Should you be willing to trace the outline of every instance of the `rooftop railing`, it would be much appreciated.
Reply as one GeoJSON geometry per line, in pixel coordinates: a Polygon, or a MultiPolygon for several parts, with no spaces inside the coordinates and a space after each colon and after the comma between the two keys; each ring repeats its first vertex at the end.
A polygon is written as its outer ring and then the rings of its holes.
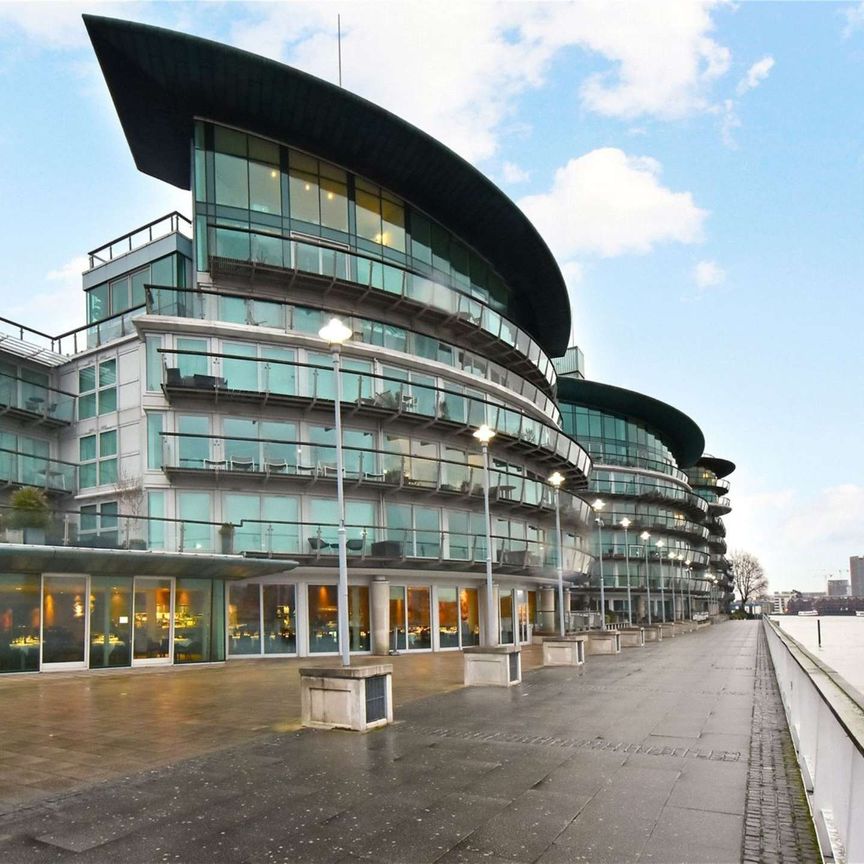
{"type": "Polygon", "coordinates": [[[93,250],[88,253],[90,270],[114,260],[156,240],[174,233],[181,233],[191,239],[192,235],[192,222],[177,211],[173,211],[131,231],[93,250]]]}

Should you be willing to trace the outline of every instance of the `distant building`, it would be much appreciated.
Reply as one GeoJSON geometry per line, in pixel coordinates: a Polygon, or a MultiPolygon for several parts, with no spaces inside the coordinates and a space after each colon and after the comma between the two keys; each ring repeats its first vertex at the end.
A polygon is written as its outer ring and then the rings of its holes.
{"type": "Polygon", "coordinates": [[[772,604],[772,614],[786,614],[789,602],[799,592],[789,591],[775,591],[772,596],[771,600],[772,604]]]}
{"type": "Polygon", "coordinates": [[[850,556],[850,574],[851,596],[856,597],[864,597],[864,556],[850,556]]]}
{"type": "Polygon", "coordinates": [[[849,581],[841,578],[828,578],[827,583],[827,597],[845,597],[849,595],[849,581]]]}

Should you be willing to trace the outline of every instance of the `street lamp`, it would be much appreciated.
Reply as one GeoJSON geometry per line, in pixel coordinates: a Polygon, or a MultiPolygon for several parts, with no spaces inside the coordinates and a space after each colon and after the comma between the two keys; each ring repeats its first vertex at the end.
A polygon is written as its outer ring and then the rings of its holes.
{"type": "Polygon", "coordinates": [[[677,552],[671,550],[669,554],[671,573],[672,606],[672,610],[673,624],[676,620],[675,587],[675,572],[674,570],[675,562],[678,558],[677,552]]]}
{"type": "Polygon", "coordinates": [[[659,556],[659,571],[660,579],[661,601],[662,623],[666,624],[665,595],[665,589],[663,567],[663,547],[665,543],[664,539],[659,539],[656,544],[659,556]]]}
{"type": "Polygon", "coordinates": [[[648,542],[652,535],[646,530],[640,536],[644,543],[643,548],[645,560],[646,581],[647,611],[648,625],[651,626],[652,622],[651,596],[650,589],[649,549],[648,542]]]}
{"type": "Polygon", "coordinates": [[[486,539],[486,578],[487,612],[486,642],[487,646],[492,646],[498,643],[497,633],[493,631],[495,621],[492,576],[492,551],[491,522],[489,500],[489,490],[490,486],[489,475],[488,444],[497,433],[486,424],[482,424],[478,429],[474,431],[473,436],[481,445],[483,461],[484,481],[484,512],[486,539]]]}
{"type": "Polygon", "coordinates": [[[350,666],[348,602],[347,555],[344,499],[343,450],[341,422],[342,383],[341,376],[341,347],[354,333],[339,318],[335,317],[319,330],[319,336],[329,343],[332,357],[335,381],[335,409],[336,465],[338,522],[338,568],[339,578],[337,608],[339,637],[342,665],[346,667],[350,666]]]}
{"type": "Polygon", "coordinates": [[[565,624],[563,578],[563,548],[560,515],[560,487],[563,483],[565,478],[557,470],[548,478],[548,482],[553,486],[554,492],[556,519],[557,559],[558,592],[560,636],[565,637],[565,624]]]}
{"type": "MultiPolygon", "coordinates": [[[[597,524],[598,534],[599,568],[600,590],[601,622],[601,630],[605,631],[606,625],[605,592],[603,569],[602,531],[603,523],[602,518],[597,517],[595,520],[597,524]]],[[[605,502],[598,498],[592,505],[595,512],[600,512],[605,506],[605,502]]]]}
{"type": "Polygon", "coordinates": [[[624,530],[626,572],[627,588],[628,626],[632,626],[632,607],[631,588],[629,566],[629,552],[628,531],[631,521],[625,516],[620,523],[624,530]]]}
{"type": "Polygon", "coordinates": [[[684,563],[686,568],[687,578],[687,583],[688,601],[687,605],[688,613],[688,618],[692,621],[692,575],[691,560],[687,559],[684,563]]]}

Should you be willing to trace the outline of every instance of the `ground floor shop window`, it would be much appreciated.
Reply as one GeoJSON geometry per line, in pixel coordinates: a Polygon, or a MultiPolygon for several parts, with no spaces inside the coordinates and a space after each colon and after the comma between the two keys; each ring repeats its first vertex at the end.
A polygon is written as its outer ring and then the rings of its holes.
{"type": "Polygon", "coordinates": [[[338,652],[338,596],[337,585],[308,585],[308,596],[309,648],[310,653],[333,653],[338,652]]]}
{"type": "Polygon", "coordinates": [[[501,591],[499,595],[499,621],[500,625],[499,638],[501,644],[512,644],[514,640],[514,622],[513,613],[514,607],[512,591],[501,591]]]}
{"type": "Polygon", "coordinates": [[[431,649],[431,606],[430,587],[414,587],[408,586],[407,591],[407,623],[408,645],[409,650],[416,650],[431,649]]]}
{"type": "Polygon", "coordinates": [[[205,579],[176,579],[174,625],[174,658],[176,663],[208,662],[224,659],[224,618],[221,611],[224,607],[224,583],[205,579]]]}
{"type": "Polygon", "coordinates": [[[295,587],[291,585],[262,585],[263,643],[265,654],[293,654],[297,652],[295,587]]]}
{"type": "Polygon", "coordinates": [[[476,588],[441,587],[437,589],[438,607],[438,627],[439,645],[440,649],[467,647],[479,644],[478,592],[476,588]]]}
{"type": "Polygon", "coordinates": [[[92,576],[90,582],[90,668],[100,668],[128,666],[131,660],[132,614],[132,579],[127,577],[92,576]]]}
{"type": "Polygon", "coordinates": [[[370,626],[369,603],[369,590],[367,586],[348,586],[349,641],[350,651],[370,651],[370,626]]]}
{"type": "Polygon", "coordinates": [[[42,664],[64,663],[84,664],[84,659],[87,599],[86,588],[86,577],[45,576],[43,583],[43,630],[42,664]]]}
{"type": "Polygon", "coordinates": [[[41,574],[0,574],[0,673],[28,671],[36,671],[39,666],[41,619],[41,605],[40,600],[41,574]]]}
{"type": "Polygon", "coordinates": [[[477,588],[462,588],[459,593],[460,619],[460,631],[462,647],[476,646],[480,644],[479,608],[478,593],[477,588]]]}

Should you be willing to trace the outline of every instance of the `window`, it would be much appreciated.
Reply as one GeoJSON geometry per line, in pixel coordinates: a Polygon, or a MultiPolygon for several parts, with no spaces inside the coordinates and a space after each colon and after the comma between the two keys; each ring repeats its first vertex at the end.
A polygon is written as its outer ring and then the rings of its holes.
{"type": "Polygon", "coordinates": [[[163,439],[162,434],[164,430],[164,418],[165,416],[163,412],[147,412],[147,467],[151,469],[161,469],[163,466],[163,439]]]}
{"type": "Polygon", "coordinates": [[[79,369],[78,378],[79,399],[78,406],[80,420],[117,410],[117,359],[111,359],[98,364],[79,369]]]}
{"type": "Polygon", "coordinates": [[[82,489],[96,486],[116,483],[117,477],[117,429],[86,436],[79,439],[79,484],[82,489]]]}
{"type": "Polygon", "coordinates": [[[80,510],[79,537],[85,540],[85,546],[88,541],[92,544],[94,536],[108,544],[118,545],[118,501],[109,501],[98,504],[82,506],[80,510]]]}

